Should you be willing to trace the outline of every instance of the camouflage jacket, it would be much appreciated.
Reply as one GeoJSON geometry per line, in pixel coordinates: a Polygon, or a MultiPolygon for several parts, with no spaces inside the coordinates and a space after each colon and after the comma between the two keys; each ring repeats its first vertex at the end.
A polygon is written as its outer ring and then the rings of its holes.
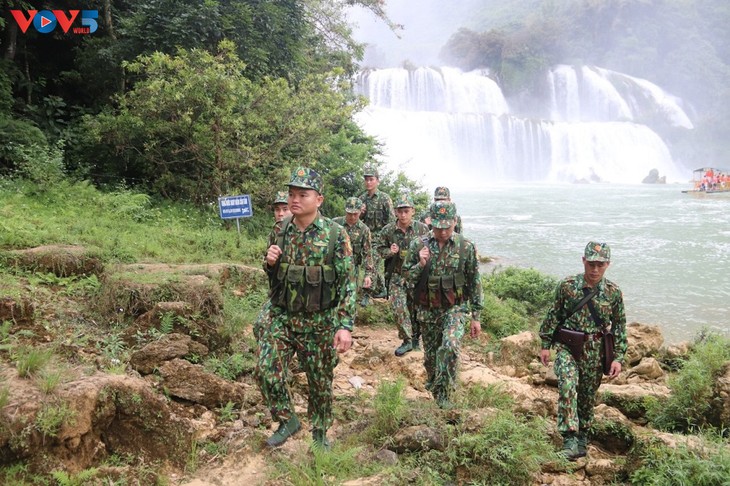
{"type": "MultiPolygon", "coordinates": [[[[563,327],[592,334],[600,332],[601,328],[592,319],[589,308],[585,305],[566,320],[566,316],[570,313],[584,296],[583,288],[589,288],[584,278],[584,273],[563,279],[556,288],[554,302],[543,321],[539,331],[543,349],[549,349],[552,345],[553,334],[558,325],[563,323],[563,327]]],[[[598,284],[598,293],[592,300],[596,311],[607,327],[612,327],[612,331],[615,337],[615,361],[623,362],[627,347],[626,326],[626,320],[622,293],[620,288],[614,283],[604,278],[598,284]]]]}
{"type": "MultiPolygon", "coordinates": [[[[428,209],[419,216],[419,221],[427,225],[430,231],[432,227],[430,223],[427,223],[427,221],[430,221],[430,213],[428,209]]],[[[456,219],[456,223],[454,231],[461,234],[462,232],[462,221],[461,216],[457,214],[456,219]]]]}
{"type": "Polygon", "coordinates": [[[371,197],[366,190],[358,196],[364,203],[366,208],[361,215],[361,219],[370,229],[372,234],[377,234],[384,226],[396,220],[392,201],[389,195],[377,189],[371,197]]]}
{"type": "Polygon", "coordinates": [[[411,241],[419,237],[428,233],[428,229],[426,225],[414,220],[405,231],[398,227],[397,221],[390,223],[383,228],[377,236],[376,247],[378,254],[386,260],[386,274],[402,276],[402,269],[411,241]],[[391,255],[390,247],[393,243],[398,244],[400,251],[395,255],[391,255]]]}
{"type": "MultiPolygon", "coordinates": [[[[283,229],[283,253],[281,261],[297,265],[324,265],[328,248],[328,239],[332,225],[336,225],[339,229],[336,243],[334,248],[333,263],[335,267],[338,303],[335,307],[323,311],[311,312],[289,312],[289,325],[299,332],[317,329],[332,329],[336,331],[342,329],[352,331],[356,306],[356,280],[350,240],[345,229],[333,221],[318,214],[314,220],[304,231],[300,231],[293,222],[283,229]]],[[[288,313],[285,309],[272,305],[272,313],[288,313]]],[[[267,273],[271,274],[277,267],[267,267],[267,273]]]]}
{"type": "MultiPolygon", "coordinates": [[[[479,321],[484,299],[476,249],[473,243],[455,232],[441,249],[431,232],[427,244],[431,254],[430,261],[429,276],[435,277],[455,274],[460,266],[460,239],[464,240],[464,255],[463,269],[465,277],[464,294],[464,299],[459,305],[463,307],[464,312],[471,312],[472,318],[479,321]]],[[[404,274],[411,285],[415,287],[418,283],[424,270],[419,264],[419,252],[423,247],[423,243],[417,239],[411,242],[404,268],[404,274]]],[[[430,309],[417,304],[418,319],[427,322],[432,322],[445,310],[441,309],[430,309]]]]}
{"type": "Polygon", "coordinates": [[[359,219],[356,224],[351,226],[347,224],[345,217],[338,217],[333,220],[345,228],[349,236],[353,250],[353,255],[355,264],[358,268],[363,266],[365,270],[365,275],[374,278],[375,273],[372,255],[372,242],[370,229],[359,219]]]}

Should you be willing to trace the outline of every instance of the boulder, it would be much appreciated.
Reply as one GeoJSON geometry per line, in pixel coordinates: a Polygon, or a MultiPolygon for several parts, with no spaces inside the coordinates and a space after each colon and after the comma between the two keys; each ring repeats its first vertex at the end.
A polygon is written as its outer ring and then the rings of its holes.
{"type": "Polygon", "coordinates": [[[666,184],[666,176],[660,176],[657,168],[652,168],[649,173],[642,181],[642,183],[647,184],[666,184]]]}
{"type": "Polygon", "coordinates": [[[647,398],[652,397],[660,401],[666,400],[671,394],[669,388],[663,385],[650,383],[644,383],[640,384],[629,384],[625,385],[603,384],[599,387],[597,398],[599,402],[606,404],[619,410],[628,417],[634,419],[639,419],[645,416],[647,408],[647,398]]]}
{"type": "Polygon", "coordinates": [[[521,333],[500,339],[500,348],[499,355],[501,364],[506,365],[513,366],[515,370],[513,375],[524,376],[528,370],[528,366],[539,355],[540,349],[540,342],[539,337],[534,333],[529,331],[525,331],[521,333]]]}
{"type": "Polygon", "coordinates": [[[166,362],[178,358],[183,358],[187,356],[196,355],[201,358],[208,354],[208,349],[203,345],[192,340],[190,336],[183,334],[175,333],[163,336],[160,340],[152,342],[141,349],[133,353],[130,359],[130,366],[141,374],[144,375],[152,373],[166,362]]]}
{"type": "Polygon", "coordinates": [[[240,405],[245,402],[245,390],[240,384],[230,382],[213,374],[206,372],[201,365],[195,365],[181,359],[174,359],[164,363],[159,369],[163,386],[169,395],[202,405],[210,409],[223,407],[229,402],[240,405]]]}
{"type": "Polygon", "coordinates": [[[444,451],[447,443],[443,432],[436,428],[432,428],[424,425],[417,425],[408,427],[399,431],[393,438],[393,444],[391,448],[397,453],[434,450],[444,451]]]}
{"type": "Polygon", "coordinates": [[[656,355],[662,346],[664,339],[659,326],[646,325],[634,322],[627,326],[627,342],[628,346],[624,362],[630,365],[634,365],[640,362],[642,358],[656,355]]]}
{"type": "Polygon", "coordinates": [[[655,358],[648,357],[641,360],[639,364],[629,369],[629,374],[628,378],[631,383],[631,377],[638,377],[642,380],[655,380],[664,376],[664,372],[659,363],[655,358]]]}

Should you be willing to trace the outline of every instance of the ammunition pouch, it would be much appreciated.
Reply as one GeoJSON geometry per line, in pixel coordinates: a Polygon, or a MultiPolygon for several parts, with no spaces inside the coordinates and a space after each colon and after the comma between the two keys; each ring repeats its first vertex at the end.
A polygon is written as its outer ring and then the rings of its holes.
{"type": "Polygon", "coordinates": [[[334,267],[330,265],[319,265],[311,266],[293,265],[286,263],[281,263],[276,274],[277,285],[272,288],[271,299],[273,305],[284,308],[291,312],[300,312],[304,311],[311,312],[325,310],[335,306],[337,300],[336,273],[334,267]]]}
{"type": "Polygon", "coordinates": [[[416,301],[422,306],[432,308],[447,308],[459,304],[463,301],[465,281],[465,275],[461,272],[456,272],[458,273],[439,276],[429,276],[425,288],[421,288],[417,289],[416,301]]]}

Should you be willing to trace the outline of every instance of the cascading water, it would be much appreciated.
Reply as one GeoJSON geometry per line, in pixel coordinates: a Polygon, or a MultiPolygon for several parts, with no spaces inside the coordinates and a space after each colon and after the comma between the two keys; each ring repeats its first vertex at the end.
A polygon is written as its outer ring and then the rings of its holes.
{"type": "Polygon", "coordinates": [[[549,113],[546,120],[524,118],[512,113],[498,85],[484,71],[462,72],[455,68],[381,69],[360,73],[357,84],[358,92],[369,99],[370,105],[357,117],[364,130],[383,142],[387,164],[392,169],[400,168],[410,176],[430,185],[445,184],[457,187],[472,187],[496,181],[581,181],[639,182],[654,168],[671,180],[682,180],[681,172],[676,166],[664,141],[649,126],[636,122],[651,116],[664,116],[666,123],[692,129],[692,124],[677,100],[650,82],[595,67],[556,66],[546,78],[548,97],[544,102],[544,112],[549,113]]]}

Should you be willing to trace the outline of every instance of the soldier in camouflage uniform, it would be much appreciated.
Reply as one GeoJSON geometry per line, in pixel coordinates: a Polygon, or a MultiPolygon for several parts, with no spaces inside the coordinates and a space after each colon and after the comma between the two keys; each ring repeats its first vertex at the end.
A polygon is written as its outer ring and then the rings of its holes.
{"type": "MultiPolygon", "coordinates": [[[[434,201],[445,201],[449,202],[451,201],[449,188],[444,186],[440,186],[435,189],[434,194],[434,201]]],[[[430,210],[428,209],[422,213],[419,220],[428,226],[429,230],[432,229],[431,221],[430,216],[430,210]]],[[[462,233],[462,221],[460,215],[457,214],[456,219],[456,223],[454,231],[457,233],[462,233]]]]}
{"type": "Polygon", "coordinates": [[[356,285],[351,245],[345,229],[319,213],[322,202],[322,177],[312,169],[301,167],[293,172],[289,185],[288,203],[293,216],[284,220],[276,244],[269,247],[266,258],[268,271],[274,284],[271,290],[271,326],[262,329],[257,356],[256,374],[261,392],[274,420],[279,422],[278,430],[267,439],[266,444],[271,447],[279,446],[302,427],[294,411],[286,380],[290,358],[296,353],[300,366],[305,372],[308,384],[308,413],[311,423],[314,444],[324,448],[330,447],[325,434],[332,423],[332,393],[333,370],[338,361],[337,353],[345,352],[351,347],[355,305],[356,285]]]}
{"type": "Polygon", "coordinates": [[[611,365],[609,379],[619,375],[626,350],[626,322],[622,292],[616,284],[604,278],[604,274],[610,264],[610,249],[606,243],[589,242],[585,249],[583,259],[584,273],[566,278],[559,283],[556,289],[554,304],[549,310],[540,328],[542,347],[540,358],[544,366],[548,365],[551,347],[555,347],[557,353],[554,366],[559,388],[558,417],[558,429],[564,439],[562,454],[571,461],[587,454],[587,435],[593,422],[595,398],[602,376],[602,358],[601,333],[604,328],[612,328],[615,338],[615,359],[611,365]],[[557,326],[585,333],[581,359],[576,360],[566,345],[555,339],[557,326]],[[589,304],[585,304],[576,309],[581,300],[595,288],[598,292],[589,302],[594,308],[603,327],[594,321],[589,304]]]}
{"type": "Polygon", "coordinates": [[[461,235],[454,232],[456,221],[456,207],[452,202],[438,201],[431,204],[430,213],[433,229],[425,244],[417,239],[411,242],[405,266],[405,275],[414,287],[414,297],[417,318],[421,326],[424,344],[424,364],[427,375],[426,388],[430,391],[441,408],[451,407],[450,397],[456,387],[460,341],[469,322],[471,338],[477,337],[481,331],[480,317],[483,306],[483,295],[475,246],[461,235]]]}
{"type": "MultiPolygon", "coordinates": [[[[362,202],[359,198],[351,197],[346,200],[345,208],[346,216],[334,218],[333,220],[344,227],[348,233],[353,250],[353,257],[355,265],[355,271],[358,281],[358,291],[362,288],[367,289],[371,287],[374,274],[374,269],[372,255],[372,243],[370,230],[359,218],[362,211],[362,202]],[[364,275],[362,286],[359,285],[360,273],[360,269],[364,269],[364,275]]],[[[363,295],[361,303],[367,305],[367,296],[363,295]]]]}
{"type": "MultiPolygon", "coordinates": [[[[367,225],[371,232],[374,241],[384,226],[395,220],[392,201],[389,195],[378,190],[379,182],[379,173],[377,169],[373,164],[364,168],[364,180],[366,191],[357,196],[364,202],[364,208],[361,217],[362,221],[367,225]]],[[[386,290],[384,281],[383,266],[383,261],[377,251],[373,251],[373,262],[376,274],[371,291],[377,299],[386,297],[386,290]]]]}
{"type": "MultiPolygon", "coordinates": [[[[278,191],[272,206],[275,222],[269,235],[267,241],[268,241],[267,248],[275,243],[277,233],[281,230],[281,223],[287,217],[292,215],[288,208],[288,193],[285,191],[278,191]]],[[[267,299],[262,308],[253,326],[254,336],[258,342],[262,328],[270,326],[271,320],[270,314],[271,300],[267,299]]],[[[267,270],[266,256],[264,254],[264,270],[267,270]]]]}
{"type": "Polygon", "coordinates": [[[412,294],[409,290],[409,286],[402,272],[410,242],[428,233],[428,227],[424,224],[413,220],[414,211],[412,198],[407,195],[401,195],[396,202],[396,208],[397,220],[385,226],[381,231],[377,239],[376,250],[380,256],[384,258],[386,270],[385,278],[389,300],[394,310],[399,336],[403,343],[395,350],[395,355],[400,357],[415,348],[419,348],[420,330],[416,322],[412,321],[411,317],[414,311],[412,294]]]}

